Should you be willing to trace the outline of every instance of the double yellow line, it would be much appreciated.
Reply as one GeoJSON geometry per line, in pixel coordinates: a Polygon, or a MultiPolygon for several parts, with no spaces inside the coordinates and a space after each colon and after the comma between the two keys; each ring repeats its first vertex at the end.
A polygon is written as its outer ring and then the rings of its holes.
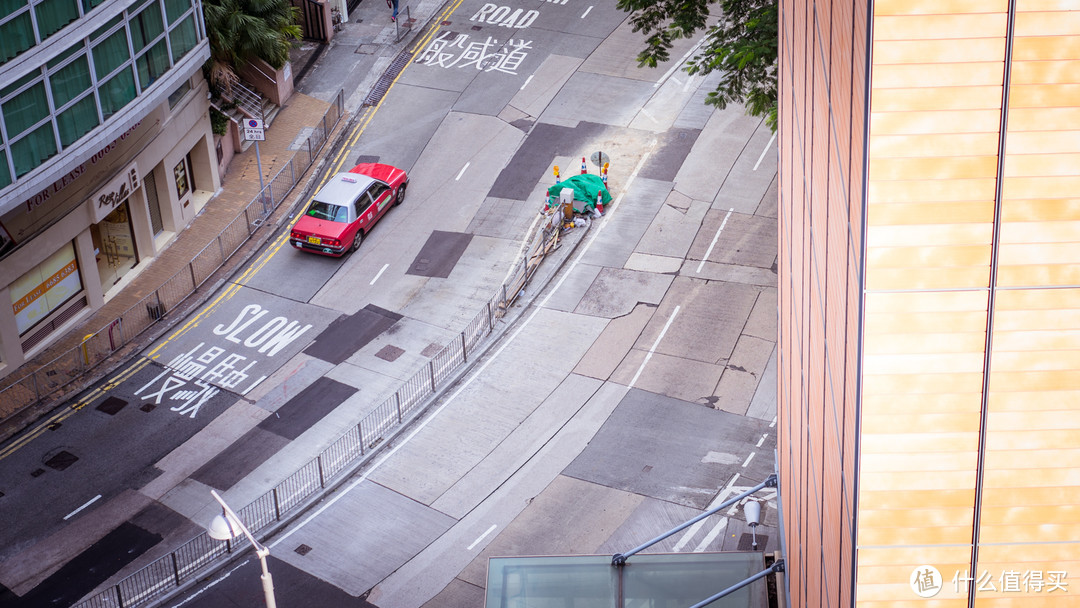
{"type": "MultiPolygon", "coordinates": [[[[68,407],[41,422],[28,433],[0,450],[0,460],[26,445],[55,425],[65,420],[90,403],[127,380],[147,365],[165,345],[183,335],[198,325],[201,320],[212,312],[221,304],[232,298],[247,281],[266,265],[287,241],[290,230],[286,230],[274,241],[272,245],[217,297],[144,357],[140,357],[134,362],[115,376],[82,397],[68,407]]],[[[408,67],[408,63],[391,82],[378,104],[364,108],[352,132],[331,163],[332,169],[324,173],[318,185],[320,189],[331,176],[339,172],[351,149],[358,141],[394,86],[408,67]]],[[[430,29],[413,45],[409,52],[414,56],[429,44],[441,30],[443,21],[447,20],[464,0],[452,0],[443,10],[430,29]]],[[[289,229],[299,220],[299,216],[289,224],[289,229]]]]}
{"type": "MultiPolygon", "coordinates": [[[[198,325],[202,318],[212,312],[222,303],[227,301],[277,254],[287,241],[292,227],[301,217],[297,216],[289,225],[290,230],[286,230],[274,240],[271,246],[213,301],[148,354],[149,358],[154,358],[158,351],[171,341],[181,336],[198,325]]],[[[316,189],[321,188],[329,178],[340,171],[350,152],[366,129],[394,86],[408,67],[408,63],[393,79],[378,104],[364,108],[353,130],[346,139],[346,143],[339,150],[330,164],[330,169],[324,173],[316,189]]],[[[442,28],[442,22],[447,20],[464,0],[454,0],[445,7],[433,26],[415,43],[409,51],[413,56],[431,42],[442,28]]]]}

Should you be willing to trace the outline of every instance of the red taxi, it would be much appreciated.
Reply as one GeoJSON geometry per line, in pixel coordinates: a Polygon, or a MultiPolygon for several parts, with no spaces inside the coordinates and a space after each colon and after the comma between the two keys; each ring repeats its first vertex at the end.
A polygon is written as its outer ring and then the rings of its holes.
{"type": "Polygon", "coordinates": [[[291,229],[290,244],[297,249],[336,257],[357,249],[368,232],[390,207],[402,203],[409,180],[404,170],[381,163],[364,163],[356,166],[348,172],[336,174],[315,195],[302,215],[291,229]]]}

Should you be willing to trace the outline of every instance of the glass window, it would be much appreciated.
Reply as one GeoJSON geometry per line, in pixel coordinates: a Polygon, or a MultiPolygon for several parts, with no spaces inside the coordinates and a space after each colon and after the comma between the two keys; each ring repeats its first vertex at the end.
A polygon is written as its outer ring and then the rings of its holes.
{"type": "Polygon", "coordinates": [[[145,90],[148,87],[161,75],[169,69],[168,49],[163,39],[148,50],[148,51],[137,59],[137,65],[140,87],[145,90]]]}
{"type": "Polygon", "coordinates": [[[22,335],[47,316],[82,291],[81,279],[73,245],[69,242],[36,267],[13,282],[9,288],[18,331],[22,335]]]}
{"type": "Polygon", "coordinates": [[[47,65],[50,70],[54,69],[68,58],[84,49],[84,43],[80,41],[80,42],[73,45],[49,61],[47,65]]]}
{"type": "Polygon", "coordinates": [[[172,49],[172,58],[174,63],[195,46],[197,40],[195,28],[193,19],[193,15],[189,15],[186,19],[170,32],[170,38],[172,49]]]}
{"type": "Polygon", "coordinates": [[[20,177],[38,166],[44,161],[57,153],[57,148],[55,136],[51,122],[48,122],[21,139],[11,144],[10,148],[15,164],[16,176],[20,177]]]}
{"type": "Polygon", "coordinates": [[[2,106],[3,115],[8,137],[13,139],[20,134],[26,131],[49,115],[49,108],[43,82],[39,82],[6,102],[2,106]]]}
{"type": "Polygon", "coordinates": [[[24,0],[0,0],[0,19],[9,15],[26,6],[28,1],[24,0]]]}
{"type": "Polygon", "coordinates": [[[40,70],[33,70],[9,85],[0,90],[0,98],[6,98],[25,85],[31,82],[41,75],[40,70]]]}
{"type": "Polygon", "coordinates": [[[0,25],[0,65],[22,52],[32,47],[35,43],[32,20],[28,11],[0,25]]]}
{"type": "Polygon", "coordinates": [[[11,178],[6,151],[7,150],[0,150],[0,188],[5,187],[11,183],[11,178]]]}
{"type": "Polygon", "coordinates": [[[348,209],[346,206],[327,203],[319,201],[312,201],[307,211],[307,215],[319,219],[344,223],[348,222],[348,209]]]}
{"type": "Polygon", "coordinates": [[[91,9],[103,3],[106,0],[82,0],[83,10],[84,14],[89,13],[91,9]]]}
{"type": "Polygon", "coordinates": [[[54,103],[57,108],[62,107],[70,101],[90,89],[92,85],[87,58],[82,56],[66,66],[54,72],[50,73],[49,77],[54,103]]]}
{"type": "Polygon", "coordinates": [[[111,19],[102,26],[93,32],[90,37],[91,42],[96,42],[99,38],[103,36],[116,25],[122,22],[123,16],[122,14],[111,19]]]}
{"type": "Polygon", "coordinates": [[[95,46],[93,50],[93,54],[96,75],[99,80],[103,79],[130,58],[128,51],[128,46],[125,31],[122,28],[95,46]]]}
{"type": "Polygon", "coordinates": [[[132,73],[129,69],[121,72],[105,83],[99,86],[99,92],[102,114],[105,119],[110,117],[134,98],[136,94],[134,79],[132,73]]]}
{"type": "Polygon", "coordinates": [[[182,15],[191,8],[191,4],[190,0],[165,0],[165,8],[168,21],[170,25],[176,22],[180,17],[182,15]]]}
{"type": "Polygon", "coordinates": [[[165,30],[162,21],[160,5],[155,2],[129,21],[133,49],[137,53],[149,44],[165,30]]]}
{"type": "Polygon", "coordinates": [[[56,119],[60,135],[61,145],[65,147],[70,145],[98,125],[98,117],[97,108],[92,94],[85,97],[58,115],[56,119]]]}
{"type": "Polygon", "coordinates": [[[43,40],[79,17],[78,6],[74,0],[42,0],[35,8],[39,33],[43,40]]]}
{"type": "Polygon", "coordinates": [[[177,104],[191,89],[190,80],[186,80],[178,88],[171,93],[168,99],[170,108],[173,109],[177,104]]]}
{"type": "Polygon", "coordinates": [[[382,195],[389,189],[388,185],[380,182],[375,182],[369,187],[368,191],[372,199],[377,202],[382,195]]]}

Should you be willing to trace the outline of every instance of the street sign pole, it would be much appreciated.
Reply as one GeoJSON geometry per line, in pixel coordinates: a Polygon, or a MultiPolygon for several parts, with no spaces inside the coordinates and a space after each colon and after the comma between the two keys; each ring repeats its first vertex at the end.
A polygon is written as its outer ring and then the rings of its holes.
{"type": "Polygon", "coordinates": [[[254,141],[259,175],[260,191],[260,198],[262,192],[265,188],[261,165],[261,158],[259,148],[259,141],[264,140],[264,125],[262,119],[244,119],[244,125],[245,139],[254,141]]]}

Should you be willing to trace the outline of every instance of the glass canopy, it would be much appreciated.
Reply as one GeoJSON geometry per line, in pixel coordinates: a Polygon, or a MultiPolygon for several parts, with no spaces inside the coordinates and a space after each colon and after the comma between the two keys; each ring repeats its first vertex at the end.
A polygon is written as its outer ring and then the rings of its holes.
{"type": "MultiPolygon", "coordinates": [[[[494,557],[489,559],[485,608],[688,608],[766,569],[762,552],[726,552],[719,553],[639,554],[632,556],[623,567],[613,566],[611,556],[494,557]]],[[[710,604],[708,608],[767,606],[766,582],[763,578],[710,604]]]]}

